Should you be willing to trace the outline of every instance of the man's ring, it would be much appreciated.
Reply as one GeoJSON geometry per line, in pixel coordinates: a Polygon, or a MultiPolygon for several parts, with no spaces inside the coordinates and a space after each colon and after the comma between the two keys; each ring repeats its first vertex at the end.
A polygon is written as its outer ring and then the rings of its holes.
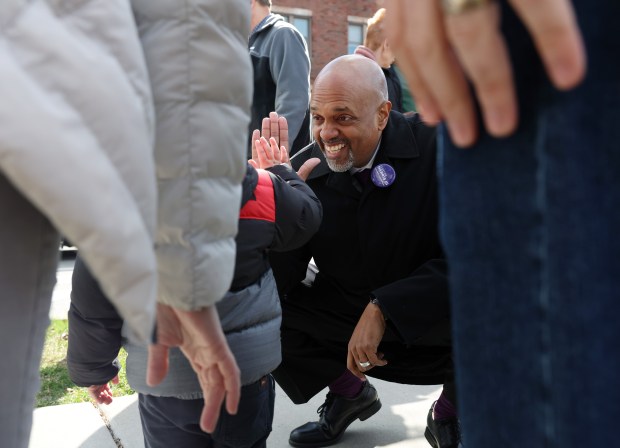
{"type": "Polygon", "coordinates": [[[492,3],[493,0],[441,0],[444,12],[449,15],[454,15],[463,13],[483,6],[492,3]]]}
{"type": "Polygon", "coordinates": [[[364,362],[359,362],[360,367],[365,368],[367,368],[371,366],[372,364],[368,361],[364,362]]]}

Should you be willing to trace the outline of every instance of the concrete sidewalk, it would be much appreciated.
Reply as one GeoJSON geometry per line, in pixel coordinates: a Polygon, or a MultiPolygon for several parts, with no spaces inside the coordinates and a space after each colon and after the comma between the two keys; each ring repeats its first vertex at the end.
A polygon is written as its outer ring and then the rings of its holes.
{"type": "MultiPolygon", "coordinates": [[[[91,402],[38,408],[34,412],[33,426],[29,448],[144,448],[136,395],[115,398],[113,404],[95,407],[91,402]]],[[[426,448],[430,446],[423,436],[428,411],[432,403],[440,394],[441,386],[408,386],[371,379],[378,391],[383,407],[379,412],[365,422],[354,421],[336,447],[349,448],[369,448],[373,447],[396,448],[426,448]]],[[[272,432],[267,443],[270,448],[288,448],[288,438],[291,430],[309,421],[318,420],[316,409],[324,402],[326,391],[320,393],[306,405],[294,405],[278,386],[276,394],[275,413],[272,432]]],[[[73,259],[61,261],[57,275],[57,284],[54,292],[50,314],[50,319],[66,319],[70,301],[71,280],[73,259]]]]}
{"type": "MultiPolygon", "coordinates": [[[[34,411],[34,421],[29,448],[144,448],[136,395],[117,397],[111,405],[96,407],[90,403],[83,403],[39,408],[34,411]]],[[[441,391],[440,386],[407,386],[371,379],[379,393],[383,406],[379,412],[365,422],[353,422],[339,443],[334,447],[351,448],[369,448],[374,447],[397,448],[429,448],[423,435],[428,410],[441,391]]],[[[290,430],[304,423],[319,418],[315,412],[325,398],[324,393],[318,395],[306,405],[294,405],[278,387],[276,399],[273,429],[267,443],[270,448],[287,448],[290,430]]]]}

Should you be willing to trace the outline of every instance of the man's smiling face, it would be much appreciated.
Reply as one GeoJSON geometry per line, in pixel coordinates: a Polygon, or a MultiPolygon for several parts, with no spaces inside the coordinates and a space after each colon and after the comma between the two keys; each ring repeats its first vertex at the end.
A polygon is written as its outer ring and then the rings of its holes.
{"type": "MultiPolygon", "coordinates": [[[[316,78],[313,90],[310,107],[312,115],[312,129],[313,135],[324,155],[330,168],[337,172],[344,172],[354,166],[361,167],[367,164],[374,152],[386,123],[390,108],[376,88],[376,84],[354,75],[357,70],[353,70],[347,63],[336,64],[316,78]]],[[[384,82],[383,74],[377,65],[378,72],[384,82]]],[[[374,61],[367,61],[375,65],[374,61]]]]}

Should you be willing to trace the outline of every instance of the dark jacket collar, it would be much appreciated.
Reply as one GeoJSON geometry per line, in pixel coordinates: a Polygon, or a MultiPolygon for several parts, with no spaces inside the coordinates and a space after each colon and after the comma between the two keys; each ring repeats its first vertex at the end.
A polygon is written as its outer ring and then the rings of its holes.
{"type": "MultiPolygon", "coordinates": [[[[383,132],[382,142],[377,156],[382,154],[388,158],[400,158],[404,159],[411,158],[416,158],[420,156],[420,151],[414,134],[412,128],[417,116],[408,118],[396,111],[391,111],[388,123],[383,132]]],[[[375,165],[377,164],[375,159],[375,165]]]]}
{"type": "Polygon", "coordinates": [[[270,13],[261,20],[255,27],[251,32],[249,38],[248,37],[249,46],[253,45],[254,42],[259,34],[272,27],[276,23],[280,21],[284,21],[284,17],[278,14],[270,13]]]}

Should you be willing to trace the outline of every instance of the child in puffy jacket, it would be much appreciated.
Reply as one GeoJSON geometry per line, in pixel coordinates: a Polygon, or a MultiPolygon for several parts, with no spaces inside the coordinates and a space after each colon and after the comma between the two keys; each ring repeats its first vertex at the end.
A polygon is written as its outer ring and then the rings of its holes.
{"type": "Polygon", "coordinates": [[[228,344],[234,355],[241,374],[241,398],[237,415],[229,415],[223,407],[215,432],[209,434],[202,431],[199,424],[203,403],[200,384],[188,361],[179,349],[171,349],[169,356],[170,367],[167,376],[159,385],[152,387],[146,384],[147,348],[126,343],[122,336],[122,321],[78,255],[75,264],[69,314],[69,345],[67,358],[70,376],[75,384],[89,388],[90,395],[100,403],[108,404],[113,400],[109,383],[118,382],[118,352],[123,344],[127,352],[127,376],[130,386],[139,393],[139,408],[146,448],[171,447],[264,447],[272,425],[276,384],[270,374],[281,362],[280,333],[281,310],[275,282],[268,259],[268,251],[282,251],[294,249],[306,243],[319,227],[322,215],[320,203],[312,191],[287,163],[288,157],[285,149],[279,149],[274,138],[268,142],[264,137],[256,142],[257,157],[248,163],[243,189],[237,238],[236,266],[230,290],[216,306],[228,344]]]}

